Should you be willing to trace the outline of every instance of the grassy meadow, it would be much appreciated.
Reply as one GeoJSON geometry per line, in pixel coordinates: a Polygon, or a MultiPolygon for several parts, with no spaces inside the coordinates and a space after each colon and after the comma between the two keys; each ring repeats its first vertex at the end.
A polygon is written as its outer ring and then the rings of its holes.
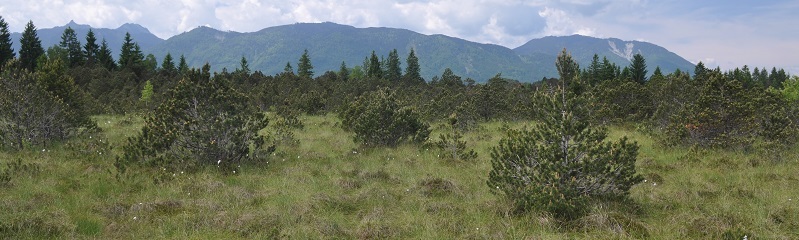
{"type": "MultiPolygon", "coordinates": [[[[648,180],[632,188],[631,201],[596,204],[587,216],[571,222],[561,222],[543,213],[514,214],[510,203],[491,193],[485,183],[490,169],[490,150],[504,134],[502,129],[525,127],[525,122],[489,122],[465,134],[465,140],[479,154],[475,161],[459,162],[439,158],[437,149],[407,145],[394,148],[361,149],[352,140],[352,134],[341,130],[338,117],[328,116],[301,116],[305,128],[293,130],[298,143],[281,145],[265,163],[241,165],[236,172],[222,173],[214,166],[191,173],[133,169],[132,174],[117,175],[114,163],[128,137],[137,133],[144,122],[136,116],[93,116],[103,131],[50,146],[16,152],[0,152],[0,171],[5,171],[11,180],[0,186],[0,238],[23,239],[59,238],[138,239],[229,239],[233,238],[356,239],[408,238],[413,239],[632,239],[643,238],[668,239],[799,239],[799,150],[795,147],[778,157],[759,151],[731,151],[660,147],[652,138],[629,127],[610,128],[610,141],[625,135],[641,144],[637,171],[648,180]]],[[[434,124],[433,140],[443,129],[443,124],[434,124]]]]}

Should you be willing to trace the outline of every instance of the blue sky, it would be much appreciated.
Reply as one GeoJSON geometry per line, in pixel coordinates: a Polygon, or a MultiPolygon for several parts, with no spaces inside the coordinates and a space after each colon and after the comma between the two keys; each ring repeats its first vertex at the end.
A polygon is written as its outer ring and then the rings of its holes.
{"type": "Polygon", "coordinates": [[[13,32],[20,32],[27,21],[31,19],[38,28],[46,28],[64,25],[71,20],[96,27],[114,28],[129,22],[141,24],[158,36],[165,39],[200,26],[208,26],[223,30],[250,32],[272,26],[304,22],[319,22],[328,21],[360,27],[390,27],[403,28],[427,34],[443,34],[483,43],[492,43],[514,48],[533,38],[554,35],[580,34],[603,38],[613,37],[628,40],[641,40],[658,44],[694,62],[703,61],[706,65],[726,69],[747,65],[753,67],[774,66],[784,68],[793,74],[799,74],[799,1],[687,0],[663,1],[631,0],[459,0],[425,1],[407,0],[288,0],[274,1],[252,0],[178,0],[172,1],[150,0],[47,0],[39,1],[17,0],[0,0],[0,14],[9,24],[13,32]]]}

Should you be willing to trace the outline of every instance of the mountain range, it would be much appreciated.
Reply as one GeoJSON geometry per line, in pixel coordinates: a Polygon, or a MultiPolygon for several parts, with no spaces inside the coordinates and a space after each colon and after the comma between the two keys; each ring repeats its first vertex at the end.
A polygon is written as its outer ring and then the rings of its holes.
{"type": "MultiPolygon", "coordinates": [[[[271,27],[255,32],[245,33],[222,31],[207,27],[199,27],[164,40],[159,38],[142,26],[135,24],[125,24],[116,29],[92,28],[99,41],[105,38],[117,58],[125,33],[129,32],[145,54],[151,53],[160,61],[168,52],[177,60],[181,54],[185,56],[189,65],[195,68],[209,62],[213,70],[220,71],[224,68],[232,70],[240,66],[241,57],[247,58],[250,70],[259,70],[266,74],[274,74],[282,71],[288,61],[294,66],[304,50],[308,50],[315,72],[319,75],[325,71],[337,71],[343,60],[349,68],[360,64],[374,51],[379,56],[387,56],[392,49],[397,49],[404,67],[404,59],[412,48],[415,52],[422,68],[422,76],[429,80],[449,68],[457,75],[483,82],[499,73],[504,77],[532,83],[546,77],[558,77],[554,62],[561,49],[566,48],[583,68],[589,64],[594,54],[604,57],[620,66],[628,66],[632,55],[639,53],[645,56],[650,75],[658,65],[665,74],[677,70],[692,71],[694,67],[692,63],[660,46],[647,42],[622,40],[613,38],[603,39],[578,35],[540,38],[531,40],[523,45],[513,49],[498,45],[478,43],[439,34],[427,35],[403,29],[391,28],[360,28],[328,22],[320,23],[301,23],[271,27]]],[[[91,27],[71,22],[66,25],[52,28],[39,29],[37,33],[45,48],[59,43],[64,29],[70,27],[75,30],[81,41],[85,43],[85,35],[91,27]]],[[[12,40],[16,49],[21,35],[13,32],[12,40]]]]}

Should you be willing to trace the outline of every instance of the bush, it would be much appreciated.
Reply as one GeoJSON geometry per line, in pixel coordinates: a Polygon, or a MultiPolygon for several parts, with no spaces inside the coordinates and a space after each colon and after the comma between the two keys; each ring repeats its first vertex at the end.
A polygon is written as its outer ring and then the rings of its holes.
{"type": "Polygon", "coordinates": [[[153,115],[145,117],[145,125],[139,135],[129,138],[127,145],[123,147],[124,154],[117,162],[116,167],[123,173],[126,166],[132,163],[173,169],[178,168],[184,169],[204,165],[216,165],[225,170],[230,170],[242,162],[254,160],[274,149],[265,147],[265,137],[257,134],[269,123],[263,113],[249,106],[246,96],[236,91],[225,78],[210,78],[209,67],[206,63],[202,70],[193,70],[168,93],[169,98],[159,105],[153,115]]]}
{"type": "MultiPolygon", "coordinates": [[[[629,195],[629,189],[644,179],[635,172],[635,162],[637,157],[638,145],[623,138],[618,142],[612,143],[603,141],[608,136],[605,129],[592,127],[584,117],[586,110],[581,102],[582,95],[568,90],[563,86],[558,89],[558,94],[539,94],[537,100],[545,115],[540,122],[530,130],[510,130],[507,137],[501,140],[498,146],[492,149],[491,156],[492,167],[487,184],[495,193],[501,193],[514,202],[517,211],[524,212],[535,208],[549,212],[560,218],[573,219],[585,214],[589,201],[604,199],[623,199],[629,195]]],[[[558,58],[559,73],[565,64],[572,65],[571,57],[562,53],[558,58]]],[[[561,79],[577,79],[576,74],[562,74],[561,79]]]]}
{"type": "Polygon", "coordinates": [[[393,95],[395,95],[386,89],[382,89],[374,92],[367,93],[348,105],[346,109],[339,115],[342,120],[342,124],[345,130],[352,130],[355,134],[354,140],[368,146],[395,146],[404,141],[419,143],[425,142],[428,138],[430,133],[429,125],[421,121],[417,113],[410,108],[404,107],[400,107],[393,95]]]}
{"type": "Polygon", "coordinates": [[[440,134],[440,140],[434,144],[439,148],[444,158],[458,161],[461,160],[470,160],[476,158],[477,154],[472,150],[466,148],[466,142],[462,139],[463,137],[458,128],[458,118],[456,114],[452,114],[449,118],[449,133],[440,134]]]}
{"type": "Polygon", "coordinates": [[[96,127],[82,108],[84,99],[71,78],[64,76],[64,66],[59,59],[52,62],[46,62],[36,74],[29,73],[25,70],[12,67],[13,61],[9,63],[0,77],[0,145],[16,149],[21,149],[28,145],[42,145],[71,137],[85,130],[92,130],[96,127]]]}

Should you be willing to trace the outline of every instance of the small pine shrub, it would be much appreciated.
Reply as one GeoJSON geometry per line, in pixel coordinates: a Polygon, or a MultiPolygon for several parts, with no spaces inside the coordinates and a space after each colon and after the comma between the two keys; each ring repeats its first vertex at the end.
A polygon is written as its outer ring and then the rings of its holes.
{"type": "Polygon", "coordinates": [[[411,108],[399,106],[395,98],[393,93],[386,89],[382,89],[374,92],[367,93],[348,105],[346,109],[340,115],[344,129],[355,132],[354,140],[366,146],[395,146],[402,142],[424,143],[428,138],[430,133],[430,129],[428,124],[421,121],[417,113],[411,108]]]}
{"type": "Polygon", "coordinates": [[[458,119],[456,114],[452,114],[448,119],[450,132],[439,135],[440,140],[435,143],[435,144],[439,149],[441,153],[440,155],[444,158],[457,161],[474,159],[478,156],[473,150],[467,149],[466,144],[460,131],[458,128],[458,119]]]}
{"type": "Polygon", "coordinates": [[[215,165],[227,172],[241,163],[256,160],[260,156],[266,155],[272,148],[265,147],[265,137],[257,134],[261,129],[265,128],[268,122],[264,114],[249,105],[246,96],[232,88],[230,82],[223,78],[210,78],[210,66],[206,64],[201,70],[193,70],[168,93],[169,98],[160,104],[152,115],[146,117],[141,133],[128,139],[128,144],[123,147],[123,156],[117,160],[116,166],[123,174],[127,166],[133,164],[162,168],[179,169],[190,169],[204,165],[215,165]]]}
{"type": "Polygon", "coordinates": [[[547,93],[538,94],[537,99],[543,115],[540,122],[530,130],[510,130],[507,137],[500,140],[499,145],[492,149],[491,156],[492,169],[489,174],[488,185],[495,193],[502,194],[514,202],[517,212],[523,212],[535,209],[544,210],[561,219],[576,219],[587,212],[589,203],[596,200],[611,199],[623,199],[627,197],[632,186],[642,181],[642,177],[636,174],[635,166],[639,145],[628,141],[626,137],[617,142],[606,142],[607,129],[594,127],[586,117],[585,96],[566,89],[566,80],[573,81],[577,79],[576,73],[579,69],[568,54],[559,55],[557,64],[564,86],[559,87],[557,94],[547,93]]]}
{"type": "Polygon", "coordinates": [[[5,168],[0,169],[0,187],[5,186],[10,186],[12,180],[16,177],[33,176],[42,171],[39,165],[35,163],[23,163],[21,159],[16,159],[18,160],[6,163],[5,168]]]}

